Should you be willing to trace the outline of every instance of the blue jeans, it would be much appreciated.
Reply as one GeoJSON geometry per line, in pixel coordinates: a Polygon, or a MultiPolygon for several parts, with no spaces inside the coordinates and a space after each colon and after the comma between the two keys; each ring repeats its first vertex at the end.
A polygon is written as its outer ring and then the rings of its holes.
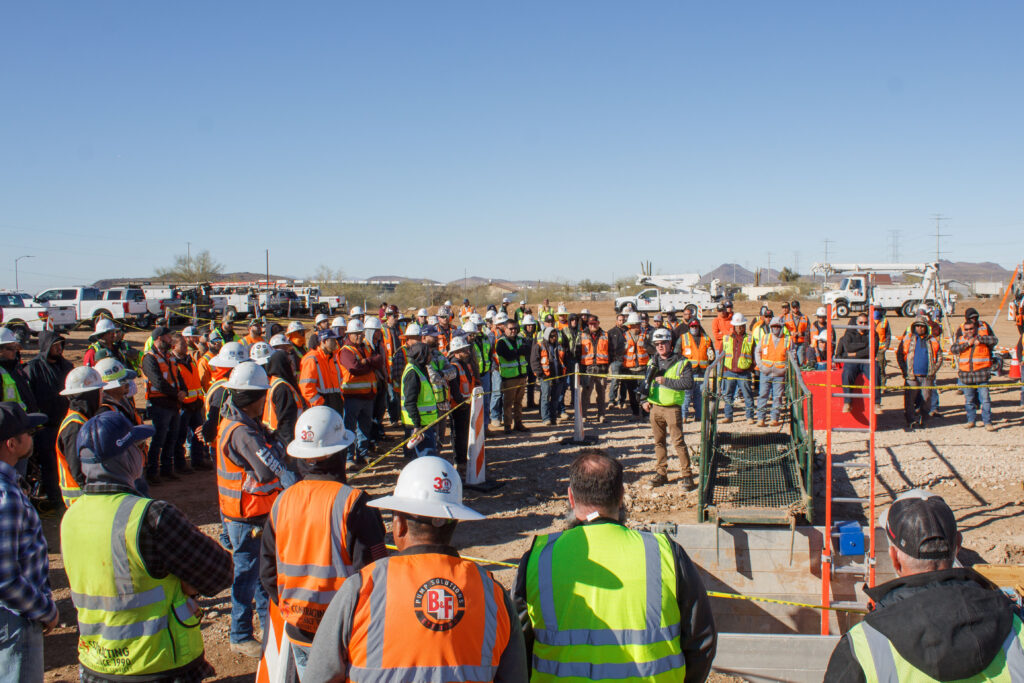
{"type": "Polygon", "coordinates": [[[688,408],[693,399],[695,420],[701,420],[702,412],[703,374],[698,374],[694,371],[694,389],[685,391],[681,408],[681,413],[684,420],[687,418],[688,408]]]}
{"type": "Polygon", "coordinates": [[[767,373],[762,372],[760,376],[759,385],[760,386],[757,405],[757,419],[763,421],[767,402],[770,392],[772,401],[771,412],[771,419],[773,422],[778,421],[782,402],[782,396],[785,384],[785,376],[773,377],[768,376],[767,373]]]}
{"type": "Polygon", "coordinates": [[[963,386],[962,389],[964,394],[967,423],[973,423],[977,421],[977,415],[975,401],[980,402],[981,414],[981,418],[985,425],[991,425],[991,410],[990,391],[988,386],[963,386]]]}
{"type": "Polygon", "coordinates": [[[483,408],[485,412],[485,416],[489,419],[491,396],[492,376],[490,371],[488,371],[480,374],[480,386],[484,394],[483,401],[483,408]]]}
{"type": "Polygon", "coordinates": [[[35,683],[43,681],[44,664],[43,659],[43,627],[41,623],[28,620],[4,607],[0,607],[0,683],[35,683]]]}
{"type": "Polygon", "coordinates": [[[160,473],[166,475],[171,473],[173,469],[173,459],[177,437],[179,436],[180,412],[177,408],[171,409],[151,404],[149,404],[149,412],[155,432],[150,444],[149,459],[147,466],[147,473],[151,475],[157,474],[159,468],[160,473]]]}
{"type": "Polygon", "coordinates": [[[742,395],[745,405],[745,414],[748,419],[754,419],[754,403],[751,385],[751,377],[749,373],[739,373],[726,370],[724,374],[723,384],[724,406],[724,416],[731,419],[734,409],[733,403],[738,389],[742,395]]]}
{"type": "MultiPolygon", "coordinates": [[[[868,374],[869,369],[869,365],[854,363],[847,363],[843,365],[841,378],[843,386],[842,393],[866,393],[868,388],[869,380],[868,374]],[[852,387],[861,377],[864,385],[863,389],[859,390],[852,387]]],[[[876,389],[874,399],[876,405],[881,405],[881,390],[877,388],[882,383],[881,367],[876,361],[876,389]]],[[[852,405],[853,398],[848,397],[844,398],[844,405],[852,405]]]]}
{"type": "MultiPolygon", "coordinates": [[[[439,452],[437,446],[437,431],[436,424],[423,432],[423,439],[415,446],[411,448],[405,447],[407,457],[439,456],[439,452]]],[[[405,425],[405,437],[409,438],[415,430],[412,426],[405,425]]]]}
{"type": "Polygon", "coordinates": [[[187,447],[192,466],[202,463],[210,463],[207,447],[195,436],[195,429],[203,424],[205,415],[201,407],[193,410],[183,409],[179,417],[179,434],[176,441],[175,456],[175,467],[180,469],[188,465],[184,458],[184,451],[187,447]]]}
{"type": "Polygon", "coordinates": [[[491,382],[490,409],[490,422],[502,422],[503,418],[503,408],[501,388],[501,377],[496,364],[491,373],[491,382]]]}
{"type": "Polygon", "coordinates": [[[349,449],[349,461],[356,457],[365,457],[368,452],[372,423],[374,403],[373,398],[359,398],[350,396],[345,398],[344,415],[344,423],[346,429],[353,432],[356,436],[354,447],[349,449]]]}
{"type": "Polygon", "coordinates": [[[797,361],[798,366],[803,366],[806,362],[808,346],[802,343],[800,344],[795,344],[795,354],[797,361]]]}
{"type": "MultiPolygon", "coordinates": [[[[618,394],[625,393],[620,389],[622,380],[613,377],[610,381],[610,385],[608,397],[608,402],[613,403],[620,400],[618,394]]],[[[615,375],[621,375],[625,374],[624,361],[623,360],[613,361],[609,364],[608,374],[615,375]]]]}
{"type": "Polygon", "coordinates": [[[556,418],[559,415],[560,409],[556,402],[560,401],[560,395],[558,390],[559,380],[544,380],[538,379],[538,383],[540,387],[540,414],[541,420],[546,422],[556,418]]]}
{"type": "Polygon", "coordinates": [[[261,536],[264,524],[253,524],[225,519],[225,525],[231,545],[234,568],[234,575],[231,590],[232,609],[231,614],[230,639],[231,643],[238,643],[253,639],[253,603],[261,625],[266,633],[268,626],[268,597],[259,580],[259,557],[262,543],[261,536]]]}

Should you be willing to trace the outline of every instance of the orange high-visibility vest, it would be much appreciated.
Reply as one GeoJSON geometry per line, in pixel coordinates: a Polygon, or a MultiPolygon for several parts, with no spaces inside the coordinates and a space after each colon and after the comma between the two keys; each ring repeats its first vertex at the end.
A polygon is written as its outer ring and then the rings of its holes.
{"type": "Polygon", "coordinates": [[[761,365],[771,368],[785,368],[787,360],[787,354],[790,349],[792,336],[785,336],[780,338],[780,343],[776,344],[773,337],[770,333],[763,336],[761,343],[761,365]]]}
{"type": "Polygon", "coordinates": [[[360,570],[362,585],[353,615],[347,657],[350,663],[349,680],[419,680],[480,682],[493,680],[510,637],[510,620],[501,587],[489,572],[459,557],[436,553],[393,556],[380,560],[360,570]]]}
{"type": "Polygon", "coordinates": [[[437,334],[438,342],[438,349],[443,355],[447,356],[451,340],[452,329],[449,327],[446,331],[439,326],[437,326],[438,336],[437,334]]]}
{"type": "Polygon", "coordinates": [[[605,365],[609,364],[608,338],[606,333],[602,331],[595,343],[591,335],[587,330],[581,334],[582,352],[581,364],[585,366],[598,365],[605,365]]]}
{"type": "Polygon", "coordinates": [[[341,372],[336,359],[318,347],[305,355],[301,362],[299,380],[299,389],[310,406],[324,405],[324,394],[341,394],[341,372]]]}
{"type": "Polygon", "coordinates": [[[967,347],[961,351],[958,357],[958,369],[962,372],[970,372],[991,367],[991,352],[988,346],[980,343],[977,345],[967,347]]]}
{"type": "Polygon", "coordinates": [[[258,342],[265,341],[262,335],[258,335],[246,334],[243,339],[242,343],[247,346],[252,346],[258,342]]]}
{"type": "Polygon", "coordinates": [[[462,306],[460,309],[460,319],[467,318],[471,316],[476,310],[471,306],[462,306]]]}
{"type": "Polygon", "coordinates": [[[259,482],[251,471],[245,469],[226,456],[225,450],[235,429],[244,426],[241,422],[222,419],[218,427],[217,446],[217,476],[219,505],[224,516],[234,519],[250,519],[268,515],[277,496],[282,489],[282,485],[277,477],[268,482],[259,482]]]}
{"type": "Polygon", "coordinates": [[[791,336],[795,337],[795,342],[801,344],[807,341],[807,337],[808,319],[805,315],[792,312],[783,317],[784,325],[790,330],[791,336]]]}
{"type": "Polygon", "coordinates": [[[631,332],[627,332],[625,335],[626,348],[624,360],[624,367],[629,368],[633,368],[646,367],[650,359],[644,341],[644,337],[638,332],[636,336],[631,332]]]}
{"type": "MultiPolygon", "coordinates": [[[[173,362],[153,348],[145,355],[154,357],[157,361],[161,375],[171,385],[178,388],[177,374],[175,371],[175,366],[173,362]]],[[[176,398],[176,395],[168,396],[154,389],[147,377],[146,388],[146,399],[148,400],[155,397],[176,398]]]]}
{"type": "Polygon", "coordinates": [[[397,332],[393,329],[389,327],[385,327],[381,329],[386,353],[385,363],[386,369],[389,374],[391,369],[394,355],[400,344],[397,332]]]}
{"type": "MultiPolygon", "coordinates": [[[[550,363],[549,354],[546,346],[542,344],[540,348],[540,356],[541,364],[545,377],[551,376],[552,374],[550,367],[550,363]]],[[[565,365],[564,362],[564,350],[559,347],[557,353],[561,366],[564,370],[565,365]]]]}
{"type": "Polygon", "coordinates": [[[680,339],[681,351],[684,358],[690,361],[691,365],[700,370],[706,369],[709,363],[709,350],[711,347],[711,341],[708,335],[701,334],[699,344],[693,334],[688,331],[681,335],[680,339]]]}
{"type": "MultiPolygon", "coordinates": [[[[933,337],[926,337],[922,339],[927,343],[930,357],[930,365],[937,362],[941,353],[941,347],[939,341],[933,337]]],[[[909,369],[911,372],[913,368],[913,358],[910,353],[910,343],[914,335],[906,335],[901,339],[902,355],[907,361],[909,369]]]]}
{"type": "Polygon", "coordinates": [[[471,397],[473,389],[476,385],[475,377],[471,369],[467,363],[457,359],[454,359],[450,362],[457,372],[457,380],[460,394],[464,399],[471,397]]]}
{"type": "Polygon", "coordinates": [[[208,390],[213,381],[212,373],[212,369],[209,363],[216,354],[211,351],[207,351],[196,363],[199,375],[200,383],[204,392],[208,390]]]}
{"type": "Polygon", "coordinates": [[[56,452],[58,465],[59,483],[64,504],[67,509],[82,495],[81,489],[71,473],[69,465],[61,447],[60,435],[68,425],[73,424],[84,425],[87,420],[85,415],[77,411],[69,410],[59,428],[56,444],[56,452]]]}
{"type": "Polygon", "coordinates": [[[182,388],[185,394],[184,404],[193,404],[203,399],[203,389],[196,363],[190,359],[174,359],[174,363],[184,385],[182,388]]]}
{"type": "MultiPolygon", "coordinates": [[[[277,390],[285,390],[289,392],[297,407],[299,415],[306,409],[306,404],[302,396],[282,377],[274,377],[271,382],[271,386],[267,393],[267,397],[265,402],[262,422],[267,429],[276,432],[279,422],[279,416],[272,397],[277,390]]],[[[284,435],[289,437],[293,435],[284,435]]]]}
{"type": "MultiPolygon", "coordinates": [[[[341,375],[341,391],[347,397],[361,398],[366,397],[372,397],[375,393],[375,385],[376,375],[372,369],[360,374],[355,374],[349,371],[339,360],[337,364],[341,375]]],[[[347,343],[341,350],[347,349],[359,359],[369,362],[370,352],[368,347],[362,344],[358,347],[347,343]]]]}
{"type": "Polygon", "coordinates": [[[346,578],[355,573],[348,530],[348,517],[361,492],[339,482],[319,480],[303,480],[283,492],[276,500],[271,511],[270,522],[275,534],[278,600],[282,618],[300,630],[310,633],[316,633],[327,606],[346,578]]]}

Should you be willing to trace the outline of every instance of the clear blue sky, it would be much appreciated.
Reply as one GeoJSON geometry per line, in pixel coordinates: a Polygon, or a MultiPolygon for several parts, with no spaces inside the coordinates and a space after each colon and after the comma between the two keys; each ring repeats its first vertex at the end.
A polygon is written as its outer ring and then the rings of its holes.
{"type": "Polygon", "coordinates": [[[993,260],[1011,267],[1024,253],[1023,4],[1019,2],[363,2],[113,2],[8,2],[0,12],[0,236],[0,286],[13,286],[13,256],[34,254],[20,265],[25,290],[121,275],[146,275],[187,248],[208,249],[231,270],[263,270],[264,248],[271,248],[271,271],[301,277],[325,263],[354,277],[388,273],[448,280],[471,274],[495,277],[604,280],[634,273],[644,258],[662,272],[706,271],[725,261],[756,265],[808,265],[822,259],[824,237],[832,239],[833,260],[889,260],[890,231],[898,231],[902,261],[934,258],[933,213],[945,214],[943,249],[955,260],[993,260]]]}

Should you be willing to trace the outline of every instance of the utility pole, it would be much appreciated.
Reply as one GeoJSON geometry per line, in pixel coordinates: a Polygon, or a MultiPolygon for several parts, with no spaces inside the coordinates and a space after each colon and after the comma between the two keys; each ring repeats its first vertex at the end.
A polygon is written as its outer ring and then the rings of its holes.
{"type": "Polygon", "coordinates": [[[270,280],[269,277],[269,249],[266,249],[265,253],[266,259],[266,276],[267,286],[269,287],[270,280]]]}
{"type": "Polygon", "coordinates": [[[18,257],[14,260],[15,272],[15,291],[19,291],[18,265],[18,262],[22,259],[29,258],[33,258],[33,255],[24,255],[18,257]]]}
{"type": "Polygon", "coordinates": [[[771,277],[771,253],[770,250],[767,254],[767,258],[768,264],[766,274],[766,283],[770,281],[771,277]]]}
{"type": "Polygon", "coordinates": [[[940,241],[942,237],[951,236],[947,233],[941,233],[941,222],[949,220],[949,218],[945,217],[941,214],[931,214],[936,223],[935,231],[936,245],[936,255],[935,260],[937,264],[940,261],[942,252],[940,246],[940,241]]]}

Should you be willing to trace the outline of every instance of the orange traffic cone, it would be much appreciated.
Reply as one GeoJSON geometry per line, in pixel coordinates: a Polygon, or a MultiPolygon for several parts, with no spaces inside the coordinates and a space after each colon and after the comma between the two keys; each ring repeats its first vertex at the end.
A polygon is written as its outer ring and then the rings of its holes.
{"type": "Polygon", "coordinates": [[[1021,379],[1020,362],[1017,356],[1016,347],[1011,350],[1011,359],[1008,377],[1012,379],[1021,379]]]}

